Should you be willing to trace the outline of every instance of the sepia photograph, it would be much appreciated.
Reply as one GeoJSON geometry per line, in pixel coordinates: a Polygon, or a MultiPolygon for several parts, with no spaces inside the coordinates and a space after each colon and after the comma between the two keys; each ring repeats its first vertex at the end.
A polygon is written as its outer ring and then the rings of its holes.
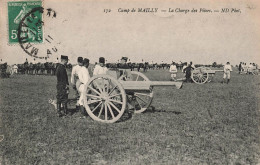
{"type": "Polygon", "coordinates": [[[216,1],[200,0],[49,0],[0,0],[0,165],[57,165],[61,164],[76,165],[210,165],[260,165],[260,68],[260,0],[222,0],[216,1]]]}

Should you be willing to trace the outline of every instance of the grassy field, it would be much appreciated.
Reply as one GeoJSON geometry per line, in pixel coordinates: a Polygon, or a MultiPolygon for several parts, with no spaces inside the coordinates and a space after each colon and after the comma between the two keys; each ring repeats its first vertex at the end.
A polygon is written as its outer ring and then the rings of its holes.
{"type": "MultiPolygon", "coordinates": [[[[68,117],[58,118],[52,105],[48,104],[48,98],[55,98],[56,92],[56,78],[52,76],[42,76],[18,75],[12,78],[0,80],[0,135],[4,135],[4,139],[0,144],[0,165],[57,164],[116,164],[120,165],[127,164],[228,164],[240,165],[260,163],[260,114],[259,107],[260,97],[259,93],[260,85],[260,76],[242,75],[233,72],[230,84],[221,84],[223,74],[218,72],[213,82],[202,85],[191,83],[185,83],[182,89],[178,90],[171,87],[154,87],[154,99],[151,107],[144,113],[135,115],[134,118],[113,124],[105,124],[94,121],[89,117],[81,120],[79,111],[68,117]]],[[[169,80],[169,73],[165,70],[149,71],[145,74],[152,80],[169,80]]],[[[179,72],[178,77],[183,76],[179,72]]],[[[70,105],[72,111],[74,106],[70,105]]]]}

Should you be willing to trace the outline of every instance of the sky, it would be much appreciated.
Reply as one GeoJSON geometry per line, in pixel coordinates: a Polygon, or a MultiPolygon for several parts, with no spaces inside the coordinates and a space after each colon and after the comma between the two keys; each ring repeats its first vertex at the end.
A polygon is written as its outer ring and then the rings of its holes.
{"type": "MultiPolygon", "coordinates": [[[[259,11],[260,5],[257,1],[245,0],[221,0],[217,2],[213,2],[205,0],[195,1],[188,0],[180,1],[171,1],[167,0],[163,2],[146,0],[134,1],[98,1],[82,0],[78,1],[66,0],[59,1],[55,0],[45,0],[43,5],[44,9],[51,8],[57,12],[57,18],[50,18],[44,15],[44,32],[45,36],[50,35],[54,40],[53,44],[46,43],[38,44],[42,51],[37,55],[42,57],[46,56],[45,50],[54,46],[58,49],[57,53],[53,53],[49,60],[52,61],[61,55],[68,55],[71,63],[75,63],[78,56],[89,58],[91,63],[97,62],[99,57],[105,57],[108,62],[115,62],[123,56],[128,57],[131,62],[142,62],[142,60],[152,63],[188,61],[192,61],[196,64],[211,64],[215,62],[224,64],[228,61],[235,65],[242,61],[260,63],[260,32],[259,11]],[[240,9],[241,13],[198,13],[169,12],[145,13],[136,12],[134,13],[118,12],[122,9],[131,9],[134,8],[155,8],[167,10],[171,9],[176,10],[176,8],[185,9],[198,9],[202,8],[214,10],[220,10],[223,8],[233,8],[240,9]],[[111,9],[111,12],[105,14],[104,9],[111,9]]],[[[0,24],[0,58],[11,64],[16,63],[23,63],[27,57],[29,61],[34,60],[22,50],[19,44],[14,45],[8,44],[8,31],[7,6],[5,0],[0,5],[4,12],[0,16],[1,19],[0,24]]]]}

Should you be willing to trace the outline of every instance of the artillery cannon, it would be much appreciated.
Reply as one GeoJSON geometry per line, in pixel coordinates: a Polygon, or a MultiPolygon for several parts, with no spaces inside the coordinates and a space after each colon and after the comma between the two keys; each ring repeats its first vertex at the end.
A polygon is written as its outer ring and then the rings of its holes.
{"type": "Polygon", "coordinates": [[[223,70],[213,70],[207,67],[197,67],[199,68],[195,68],[192,72],[191,75],[191,79],[197,84],[203,84],[207,82],[211,82],[213,79],[217,71],[218,72],[223,72],[223,70]]]}
{"type": "Polygon", "coordinates": [[[158,86],[174,86],[178,89],[182,87],[182,82],[162,81],[151,81],[143,74],[139,72],[127,70],[129,71],[123,70],[126,74],[120,76],[119,71],[112,71],[110,70],[107,75],[99,75],[93,76],[85,86],[84,91],[84,106],[89,116],[94,120],[106,123],[113,123],[119,120],[129,106],[134,106],[135,109],[135,113],[139,113],[143,112],[151,105],[153,98],[153,87],[158,86]]]}

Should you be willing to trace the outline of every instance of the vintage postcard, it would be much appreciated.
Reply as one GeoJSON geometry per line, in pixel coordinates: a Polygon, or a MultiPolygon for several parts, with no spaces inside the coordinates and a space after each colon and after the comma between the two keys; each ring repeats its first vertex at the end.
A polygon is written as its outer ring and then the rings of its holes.
{"type": "Polygon", "coordinates": [[[260,79],[259,75],[260,55],[260,0],[164,0],[43,0],[0,0],[0,164],[124,164],[245,164],[260,165],[260,98],[259,91],[260,79]]]}

